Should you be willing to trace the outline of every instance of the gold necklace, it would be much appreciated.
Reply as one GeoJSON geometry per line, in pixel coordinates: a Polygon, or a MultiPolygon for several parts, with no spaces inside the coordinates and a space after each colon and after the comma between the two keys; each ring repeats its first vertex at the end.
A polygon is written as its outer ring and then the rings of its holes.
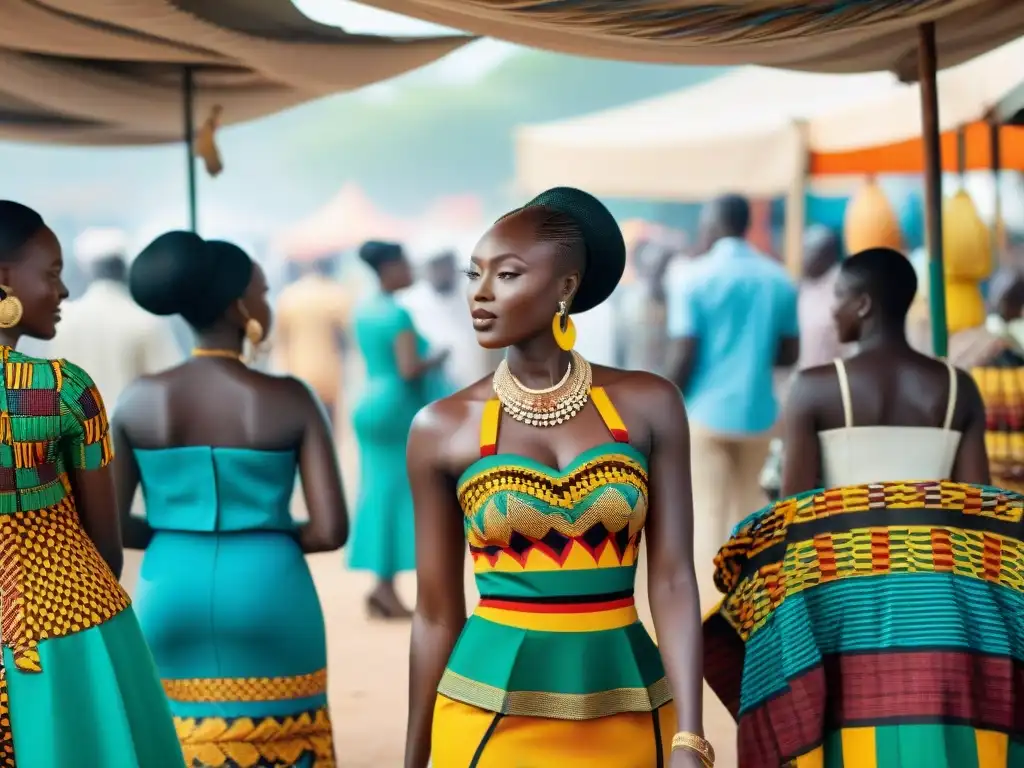
{"type": "Polygon", "coordinates": [[[193,348],[191,354],[195,357],[214,357],[241,360],[243,355],[235,350],[219,349],[193,348]]]}
{"type": "Polygon", "coordinates": [[[509,372],[510,375],[516,387],[524,393],[531,395],[545,395],[550,394],[558,390],[566,384],[572,371],[572,365],[567,366],[566,371],[561,380],[552,386],[541,389],[532,389],[527,387],[517,378],[509,372]]]}
{"type": "Polygon", "coordinates": [[[592,381],[591,365],[574,350],[569,368],[561,381],[552,387],[540,390],[527,389],[510,371],[505,360],[500,363],[493,377],[493,389],[505,412],[514,419],[531,426],[548,427],[563,423],[578,414],[589,400],[592,381]]]}

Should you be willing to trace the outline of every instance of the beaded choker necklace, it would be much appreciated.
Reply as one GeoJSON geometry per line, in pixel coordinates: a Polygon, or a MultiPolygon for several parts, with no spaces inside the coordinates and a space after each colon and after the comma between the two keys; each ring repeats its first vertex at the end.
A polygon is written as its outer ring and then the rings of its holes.
{"type": "Polygon", "coordinates": [[[531,426],[548,427],[563,423],[578,414],[589,400],[592,381],[592,372],[590,364],[573,350],[569,367],[561,380],[552,387],[538,390],[527,388],[510,372],[506,360],[500,363],[493,377],[494,391],[505,412],[514,419],[531,426]]]}

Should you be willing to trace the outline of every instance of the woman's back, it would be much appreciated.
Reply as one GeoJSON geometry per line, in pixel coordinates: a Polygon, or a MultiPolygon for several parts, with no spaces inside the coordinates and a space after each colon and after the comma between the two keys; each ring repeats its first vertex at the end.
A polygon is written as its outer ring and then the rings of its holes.
{"type": "MultiPolygon", "coordinates": [[[[143,491],[147,523],[154,532],[143,561],[137,597],[139,620],[152,650],[176,719],[187,760],[210,752],[198,724],[213,717],[223,722],[264,713],[275,718],[309,716],[312,740],[304,751],[326,759],[330,748],[325,692],[326,649],[321,609],[289,509],[309,417],[308,393],[298,381],[251,371],[236,360],[197,358],[165,373],[137,382],[121,405],[129,414],[118,422],[128,443],[143,491]],[[255,694],[265,703],[260,713],[249,713],[247,698],[255,694]],[[263,681],[248,693],[239,688],[246,679],[263,681]]],[[[254,717],[253,728],[270,728],[272,721],[254,717]]]]}
{"type": "Polygon", "coordinates": [[[899,480],[948,479],[953,469],[961,434],[954,426],[958,389],[958,375],[954,366],[915,355],[903,358],[880,360],[869,354],[864,360],[835,361],[834,368],[839,409],[824,409],[819,433],[823,486],[830,487],[899,480]]]}
{"type": "MultiPolygon", "coordinates": [[[[416,332],[410,315],[392,296],[381,293],[360,304],[356,311],[353,324],[356,341],[365,361],[367,378],[371,380],[378,379],[401,379],[394,347],[396,337],[403,332],[416,332]]],[[[426,341],[416,336],[420,354],[426,351],[426,341]]]]}

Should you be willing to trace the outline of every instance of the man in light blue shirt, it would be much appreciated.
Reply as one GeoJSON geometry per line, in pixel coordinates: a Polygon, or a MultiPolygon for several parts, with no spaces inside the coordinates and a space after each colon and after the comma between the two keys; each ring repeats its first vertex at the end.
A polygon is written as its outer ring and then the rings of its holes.
{"type": "Polygon", "coordinates": [[[695,544],[698,570],[712,571],[710,559],[727,538],[733,526],[767,502],[758,481],[778,414],[773,385],[773,368],[794,366],[799,354],[797,289],[782,265],[754,249],[745,239],[750,221],[750,207],[744,198],[728,194],[706,205],[701,218],[702,242],[712,244],[706,254],[698,258],[684,278],[673,285],[666,300],[671,372],[684,395],[690,423],[695,516],[695,544]]]}

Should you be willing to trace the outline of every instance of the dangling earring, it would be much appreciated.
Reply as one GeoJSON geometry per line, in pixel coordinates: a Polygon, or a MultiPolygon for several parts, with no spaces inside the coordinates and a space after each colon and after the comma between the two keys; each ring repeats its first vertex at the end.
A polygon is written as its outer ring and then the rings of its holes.
{"type": "Polygon", "coordinates": [[[245,326],[245,335],[247,339],[253,347],[257,346],[263,341],[264,335],[264,330],[262,324],[253,318],[247,318],[245,326]]]}
{"type": "Polygon", "coordinates": [[[576,329],[572,319],[568,313],[568,305],[567,301],[563,300],[559,302],[559,310],[555,315],[552,322],[552,329],[555,340],[559,348],[565,351],[571,351],[575,345],[576,339],[576,329]]]}
{"type": "Polygon", "coordinates": [[[12,293],[11,288],[5,285],[0,285],[0,294],[2,294],[2,298],[0,298],[0,328],[7,329],[15,327],[21,320],[23,316],[23,303],[12,293]]]}

